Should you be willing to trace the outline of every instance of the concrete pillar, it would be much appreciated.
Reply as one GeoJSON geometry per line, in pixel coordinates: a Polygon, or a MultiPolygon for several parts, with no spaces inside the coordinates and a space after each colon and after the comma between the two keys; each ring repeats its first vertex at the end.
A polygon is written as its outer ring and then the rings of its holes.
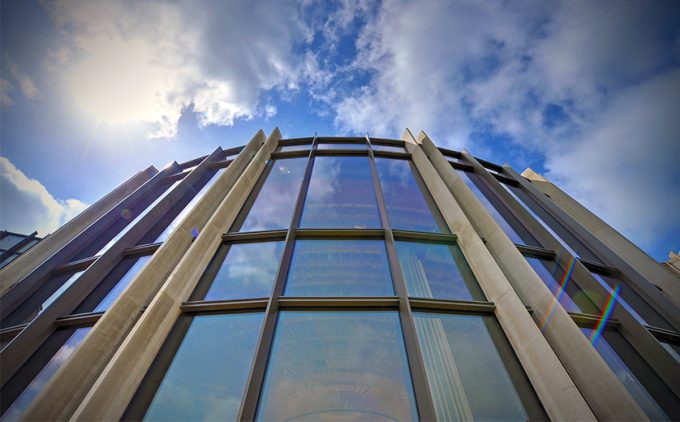
{"type": "Polygon", "coordinates": [[[154,167],[150,167],[138,173],[123,183],[111,192],[72,219],[53,233],[46,237],[22,255],[0,270],[0,294],[4,294],[6,290],[10,288],[87,228],[103,216],[108,211],[142,185],[159,171],[154,167]]]}
{"type": "MultiPolygon", "coordinates": [[[[150,315],[158,329],[155,338],[159,339],[164,328],[171,327],[176,318],[169,311],[164,320],[164,313],[152,313],[153,303],[165,304],[165,296],[162,291],[158,294],[149,309],[142,313],[151,296],[160,290],[169,277],[177,283],[178,279],[171,274],[177,264],[183,262],[189,266],[193,261],[181,261],[187,251],[198,244],[200,239],[212,224],[223,225],[210,219],[214,211],[225,199],[234,185],[239,183],[245,170],[252,167],[251,163],[265,139],[264,133],[260,130],[250,141],[230,166],[226,168],[205,195],[156,252],[112,306],[108,309],[68,360],[52,378],[24,414],[25,420],[64,420],[71,416],[107,365],[119,348],[125,347],[125,339],[139,320],[150,315]],[[192,232],[195,228],[201,232],[198,239],[194,241],[192,232]]],[[[143,376],[145,371],[141,373],[125,372],[118,374],[124,377],[143,376]]],[[[89,419],[115,419],[94,417],[89,419]]],[[[212,254],[203,257],[209,260],[212,254]]],[[[112,400],[111,405],[118,402],[112,400]]]]}
{"type": "Polygon", "coordinates": [[[663,291],[676,305],[680,305],[680,276],[672,273],[617,231],[548,180],[528,167],[522,174],[538,189],[549,196],[553,202],[559,206],[606,245],[610,249],[622,258],[647,280],[660,287],[663,291]]]}
{"type": "MultiPolygon", "coordinates": [[[[196,213],[204,213],[209,219],[187,251],[171,252],[173,258],[154,257],[147,268],[155,262],[153,272],[170,264],[164,260],[178,258],[179,262],[170,275],[162,280],[164,284],[142,316],[136,323],[120,346],[109,345],[115,352],[95,382],[71,417],[74,420],[116,420],[121,417],[161,346],[181,313],[181,304],[187,300],[222,241],[222,235],[233,222],[265,167],[281,136],[277,127],[245,169],[238,172],[238,179],[225,197],[212,196],[203,198],[196,213]],[[217,210],[212,211],[218,203],[217,210]]],[[[117,330],[117,321],[107,321],[106,330],[103,319],[90,334],[100,332],[104,336],[111,330],[117,330]]],[[[189,242],[190,232],[178,229],[173,235],[184,236],[189,242]]],[[[74,352],[73,363],[83,365],[87,363],[78,361],[74,352]]],[[[139,308],[130,303],[128,312],[139,308]]],[[[135,296],[130,294],[129,300],[133,303],[135,296]]],[[[264,134],[260,131],[256,137],[263,138],[264,134]]],[[[126,305],[119,300],[121,307],[126,305]]],[[[211,194],[218,189],[211,189],[211,194]]]]}
{"type": "Polygon", "coordinates": [[[406,130],[403,136],[407,150],[411,153],[413,161],[452,232],[457,235],[459,245],[488,300],[496,304],[495,314],[547,413],[552,420],[595,420],[595,416],[546,340],[543,336],[508,280],[484,245],[480,237],[452,195],[448,188],[410,132],[406,130]]]}
{"type": "Polygon", "coordinates": [[[599,420],[643,420],[647,418],[631,396],[565,310],[559,305],[553,310],[554,296],[508,237],[430,139],[423,133],[419,138],[422,148],[456,200],[479,233],[485,239],[487,248],[523,302],[534,310],[533,316],[539,322],[544,316],[553,311],[550,321],[541,331],[545,337],[583,396],[599,420]]]}

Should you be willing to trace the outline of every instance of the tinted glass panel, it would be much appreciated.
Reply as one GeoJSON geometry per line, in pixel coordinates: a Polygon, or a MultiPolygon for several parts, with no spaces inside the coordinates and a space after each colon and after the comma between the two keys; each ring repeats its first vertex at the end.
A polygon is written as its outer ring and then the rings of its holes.
{"type": "MultiPolygon", "coordinates": [[[[472,191],[487,211],[512,241],[517,244],[527,244],[513,228],[479,189],[473,181],[468,173],[464,171],[458,171],[458,173],[466,184],[472,191]]],[[[535,242],[531,242],[532,245],[538,246],[535,242]]]]}
{"type": "Polygon", "coordinates": [[[328,149],[367,149],[367,144],[363,143],[364,144],[341,143],[320,143],[317,145],[317,149],[327,150],[328,149]]]}
{"type": "Polygon", "coordinates": [[[409,421],[418,419],[398,316],[393,312],[285,312],[280,313],[256,419],[261,420],[293,420],[297,421],[348,420],[378,421],[391,420],[409,421]]]}
{"type": "Polygon", "coordinates": [[[396,152],[405,153],[407,152],[404,147],[395,145],[388,145],[372,144],[372,149],[377,151],[381,151],[396,152]]]}
{"type": "Polygon", "coordinates": [[[591,300],[575,282],[571,277],[566,278],[567,272],[554,261],[550,260],[544,260],[529,256],[525,256],[528,262],[537,274],[567,312],[598,314],[599,310],[591,300]]]}
{"type": "Polygon", "coordinates": [[[454,245],[397,241],[396,247],[402,272],[406,283],[409,296],[423,298],[430,298],[460,300],[486,300],[463,256],[458,246],[454,245]]]}
{"type": "Polygon", "coordinates": [[[21,242],[24,238],[23,236],[19,236],[8,234],[0,239],[0,248],[5,249],[9,249],[16,245],[17,243],[21,242]]]}
{"type": "Polygon", "coordinates": [[[297,240],[285,290],[285,295],[292,296],[394,296],[384,241],[380,240],[297,240]]]}
{"type": "Polygon", "coordinates": [[[51,296],[46,299],[38,310],[37,315],[41,313],[49,306],[55,301],[72,285],[76,282],[85,271],[86,270],[82,270],[75,273],[66,280],[51,296]]]}
{"type": "Polygon", "coordinates": [[[304,175],[307,162],[307,157],[275,160],[268,169],[268,173],[265,181],[246,217],[241,227],[235,230],[242,232],[283,229],[287,229],[289,226],[300,186],[304,175]]]}
{"type": "Polygon", "coordinates": [[[270,242],[236,244],[222,247],[215,259],[220,259],[222,254],[226,252],[226,256],[204,298],[206,300],[220,300],[269,297],[278,268],[284,245],[282,241],[270,242]]]}
{"type": "Polygon", "coordinates": [[[449,232],[440,214],[429,195],[427,199],[422,192],[428,192],[423,185],[416,179],[410,161],[380,158],[375,159],[391,227],[395,229],[428,232],[449,232]]]}
{"type": "Polygon", "coordinates": [[[377,228],[381,226],[378,213],[368,158],[351,156],[335,157],[322,156],[315,158],[314,165],[300,226],[307,228],[377,228]]]}
{"type": "Polygon", "coordinates": [[[107,310],[120,295],[151,258],[151,256],[141,256],[135,263],[96,307],[93,312],[102,312],[107,310]]]}
{"type": "Polygon", "coordinates": [[[211,177],[201,189],[184,208],[158,237],[154,242],[164,242],[183,220],[202,198],[216,181],[222,173],[224,169],[220,169],[211,177]]]}
{"type": "Polygon", "coordinates": [[[301,145],[286,145],[279,147],[278,151],[281,152],[297,151],[304,150],[308,150],[311,148],[311,144],[305,144],[301,145]]]}
{"type": "Polygon", "coordinates": [[[56,372],[66,361],[70,355],[78,345],[84,338],[92,327],[78,328],[56,352],[40,371],[20,394],[13,403],[2,416],[2,422],[19,420],[20,416],[28,407],[56,372]]]}
{"type": "Polygon", "coordinates": [[[174,421],[219,420],[236,420],[243,395],[249,371],[263,318],[261,313],[211,315],[195,317],[160,385],[143,420],[174,421]]]}
{"type": "Polygon", "coordinates": [[[415,313],[415,325],[424,360],[429,385],[438,419],[444,421],[469,421],[474,420],[525,421],[529,418],[510,376],[497,350],[486,324],[495,322],[488,317],[476,316],[415,313]]]}
{"type": "Polygon", "coordinates": [[[19,257],[19,255],[9,255],[5,260],[0,263],[0,268],[2,268],[11,262],[15,259],[19,257]]]}
{"type": "MultiPolygon", "coordinates": [[[[651,420],[669,420],[668,416],[661,407],[655,400],[654,397],[641,381],[639,376],[643,373],[651,374],[652,369],[647,366],[621,335],[618,332],[606,330],[600,337],[595,340],[594,346],[599,353],[607,363],[615,374],[651,420]],[[620,354],[626,356],[628,362],[625,361],[620,354]],[[638,371],[631,370],[634,366],[638,371]]],[[[589,328],[582,328],[582,330],[587,337],[592,338],[594,330],[589,328]]],[[[647,383],[664,383],[660,380],[648,379],[647,383]]],[[[652,378],[657,378],[654,374],[652,378]]]]}
{"type": "Polygon", "coordinates": [[[178,185],[182,180],[176,181],[170,186],[156,199],[141,212],[133,221],[128,224],[112,239],[103,247],[94,255],[100,255],[104,253],[109,249],[125,235],[136,224],[146,215],[178,185]]]}

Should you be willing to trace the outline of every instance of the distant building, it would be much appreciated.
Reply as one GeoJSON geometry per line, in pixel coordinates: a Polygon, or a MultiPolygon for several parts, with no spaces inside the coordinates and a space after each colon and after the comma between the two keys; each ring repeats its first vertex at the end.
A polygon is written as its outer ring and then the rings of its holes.
{"type": "Polygon", "coordinates": [[[28,235],[7,231],[0,231],[0,269],[2,268],[17,258],[23,253],[27,251],[41,240],[41,238],[37,236],[37,232],[28,235]]]}
{"type": "Polygon", "coordinates": [[[542,176],[528,169],[523,173],[473,157],[470,153],[437,148],[424,133],[415,139],[407,129],[402,139],[314,137],[283,140],[277,128],[268,138],[261,130],[243,147],[216,151],[190,161],[141,171],[0,271],[2,420],[296,420],[607,420],[680,419],[680,279],[542,176]]]}

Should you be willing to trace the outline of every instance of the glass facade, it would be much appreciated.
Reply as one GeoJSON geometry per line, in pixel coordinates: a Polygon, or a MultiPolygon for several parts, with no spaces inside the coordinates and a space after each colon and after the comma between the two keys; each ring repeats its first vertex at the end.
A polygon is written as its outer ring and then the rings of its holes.
{"type": "Polygon", "coordinates": [[[416,177],[410,161],[381,158],[376,158],[375,160],[390,223],[392,229],[416,231],[421,232],[435,232],[450,233],[433,201],[430,197],[422,183],[416,177]]]}
{"type": "Polygon", "coordinates": [[[314,165],[304,206],[301,223],[302,228],[377,228],[381,227],[373,184],[370,171],[368,157],[342,156],[337,157],[321,156],[315,158],[314,165]]]}
{"type": "MultiPolygon", "coordinates": [[[[470,241],[478,221],[461,202],[465,218],[437,206],[459,198],[435,177],[442,171],[412,159],[403,142],[380,138],[314,138],[296,138],[259,147],[261,162],[239,160],[214,162],[194,188],[167,205],[168,212],[156,222],[144,221],[146,232],[135,244],[109,249],[162,200],[199,160],[185,161],[183,173],[169,167],[167,179],[127,215],[128,227],[115,222],[99,240],[63,255],[63,260],[40,269],[45,274],[10,311],[2,313],[2,358],[19,364],[3,368],[2,391],[3,421],[20,419],[34,400],[42,409],[72,393],[53,388],[60,384],[67,390],[75,378],[93,376],[87,399],[107,409],[114,420],[462,420],[547,420],[555,400],[541,401],[533,388],[539,376],[561,375],[542,372],[542,356],[528,355],[520,339],[526,334],[539,339],[549,315],[537,315],[533,302],[514,307],[525,298],[513,289],[512,269],[501,265],[489,237],[480,236],[494,257],[471,256],[470,241]],[[69,358],[90,329],[101,330],[105,342],[88,345],[87,352],[112,368],[129,370],[126,388],[117,390],[120,373],[85,372],[69,358]],[[179,242],[171,235],[188,217],[197,222],[191,229],[193,242],[179,242]],[[482,259],[494,259],[509,280],[495,280],[482,259]],[[507,324],[508,310],[525,313],[530,325],[507,324]],[[122,314],[134,324],[129,326],[111,325],[122,314]],[[103,259],[89,253],[100,249],[112,251],[103,259]],[[222,174],[219,188],[206,195],[222,174]]],[[[524,256],[560,304],[568,311],[611,369],[621,383],[651,419],[679,419],[670,362],[677,363],[680,337],[673,315],[631,286],[622,269],[575,259],[594,273],[561,268],[554,258],[559,251],[544,249],[536,239],[545,237],[539,226],[517,218],[526,203],[514,204],[502,189],[541,205],[539,198],[495,182],[502,180],[524,188],[509,170],[487,177],[485,167],[466,153],[446,152],[479,201],[524,256]],[[609,291],[621,285],[618,301],[607,307],[609,291]]],[[[561,234],[568,228],[559,220],[541,219],[527,207],[542,226],[561,234]]],[[[543,338],[559,359],[566,359],[554,337],[559,331],[543,338]]],[[[581,253],[578,235],[568,232],[564,238],[581,253]]],[[[610,373],[600,359],[586,365],[610,373]]],[[[590,411],[598,408],[584,390],[590,411]]],[[[563,362],[567,381],[574,369],[563,362]]],[[[70,414],[42,419],[70,419],[70,414]]],[[[62,412],[52,405],[47,414],[62,412]]],[[[406,145],[415,154],[419,146],[406,145]]]]}
{"type": "Polygon", "coordinates": [[[380,240],[297,240],[291,266],[285,290],[285,296],[390,296],[394,295],[384,242],[380,240]]]}
{"type": "Polygon", "coordinates": [[[262,313],[248,313],[244,314],[208,315],[194,318],[166,373],[155,394],[143,419],[150,421],[233,420],[237,418],[263,317],[262,313]]]}
{"type": "Polygon", "coordinates": [[[319,312],[287,311],[280,314],[257,414],[257,420],[293,420],[308,421],[331,420],[362,420],[369,421],[398,420],[402,421],[417,420],[418,416],[398,318],[395,312],[319,312]]]}

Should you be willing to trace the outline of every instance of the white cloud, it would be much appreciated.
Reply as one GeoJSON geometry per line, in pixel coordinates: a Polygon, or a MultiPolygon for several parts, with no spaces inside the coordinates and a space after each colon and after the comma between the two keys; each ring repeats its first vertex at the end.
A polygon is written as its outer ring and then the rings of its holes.
{"type": "Polygon", "coordinates": [[[87,207],[84,203],[76,199],[69,199],[63,200],[53,197],[41,183],[37,180],[29,178],[11,162],[6,157],[0,157],[0,223],[1,229],[24,233],[30,233],[36,230],[43,236],[54,231],[87,207]]]}
{"type": "Polygon", "coordinates": [[[29,99],[34,99],[38,97],[39,93],[33,81],[28,74],[18,67],[16,63],[6,57],[6,66],[12,76],[17,82],[24,96],[29,99]]]}
{"type": "Polygon", "coordinates": [[[13,104],[13,102],[9,94],[12,89],[12,86],[10,82],[4,79],[0,79],[0,104],[3,106],[9,106],[13,104]]]}
{"type": "Polygon", "coordinates": [[[292,51],[294,43],[306,33],[285,2],[271,0],[266,2],[249,2],[245,1],[216,3],[187,1],[172,3],[157,1],[134,3],[119,1],[62,1],[50,6],[52,15],[71,44],[72,53],[59,56],[72,58],[65,67],[74,99],[81,109],[96,119],[108,122],[148,122],[154,126],[151,137],[171,138],[176,135],[178,121],[184,108],[195,111],[201,124],[233,125],[236,119],[249,119],[267,113],[259,98],[261,92],[274,88],[295,85],[300,72],[292,51]]]}

